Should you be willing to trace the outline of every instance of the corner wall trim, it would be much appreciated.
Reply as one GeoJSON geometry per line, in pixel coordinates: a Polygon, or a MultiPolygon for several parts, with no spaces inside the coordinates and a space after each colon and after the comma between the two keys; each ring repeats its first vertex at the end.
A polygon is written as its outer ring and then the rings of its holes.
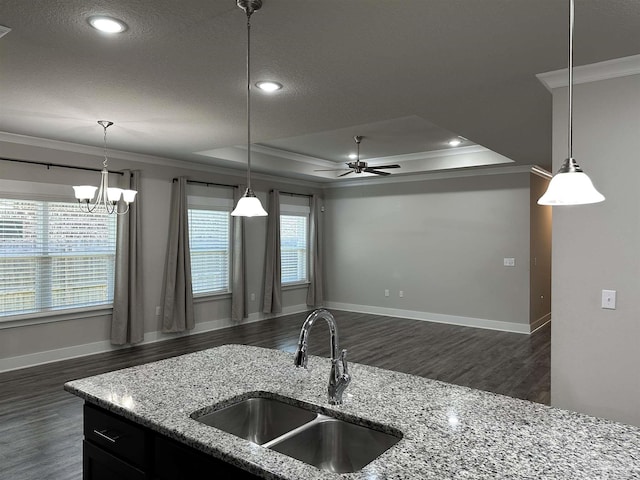
{"type": "MultiPolygon", "coordinates": [[[[238,325],[229,318],[225,318],[196,323],[195,329],[187,332],[173,333],[164,333],[157,331],[145,333],[143,341],[134,345],[117,346],[111,344],[109,340],[95,342],[17,356],[0,359],[0,373],[65,360],[101,353],[126,349],[135,346],[159,342],[190,335],[232,327],[238,325]]],[[[241,324],[247,324],[287,315],[304,312],[311,308],[306,305],[302,304],[283,308],[283,312],[276,314],[253,313],[241,324]]]]}
{"type": "Polygon", "coordinates": [[[396,317],[408,319],[425,321],[470,327],[502,331],[514,333],[525,334],[531,333],[529,323],[519,323],[469,317],[464,317],[434,313],[406,310],[388,308],[384,307],[350,304],[338,302],[326,302],[326,307],[334,309],[362,313],[396,317]]]}
{"type": "MultiPolygon", "coordinates": [[[[574,67],[574,84],[588,83],[627,76],[640,74],[640,55],[623,57],[596,63],[574,67]]],[[[541,83],[551,92],[556,88],[568,86],[568,74],[567,69],[553,71],[537,74],[536,76],[541,83]]]]}

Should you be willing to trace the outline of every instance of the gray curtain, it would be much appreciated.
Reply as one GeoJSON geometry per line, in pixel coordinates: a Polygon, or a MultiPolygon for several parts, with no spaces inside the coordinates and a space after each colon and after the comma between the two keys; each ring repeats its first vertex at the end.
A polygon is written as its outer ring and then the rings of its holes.
{"type": "Polygon", "coordinates": [[[321,212],[322,200],[316,195],[312,195],[310,205],[310,226],[309,237],[310,249],[309,253],[310,265],[310,284],[308,288],[306,304],[315,308],[317,306],[322,306],[324,300],[323,293],[323,284],[324,280],[323,275],[322,242],[322,232],[321,227],[322,223],[321,212]]]}
{"type": "MultiPolygon", "coordinates": [[[[246,275],[245,256],[244,217],[232,217],[232,249],[231,270],[232,274],[231,281],[232,294],[231,307],[231,319],[236,322],[240,322],[248,316],[248,309],[246,293],[246,275]]],[[[238,204],[237,203],[244,193],[246,186],[240,185],[234,190],[234,205],[238,204]]]]}
{"type": "Polygon", "coordinates": [[[264,286],[263,313],[279,313],[282,311],[281,290],[281,272],[280,217],[280,196],[278,190],[272,190],[269,197],[269,203],[267,233],[266,256],[264,286]]]}
{"type": "MultiPolygon", "coordinates": [[[[118,345],[141,342],[144,338],[144,321],[142,305],[142,273],[140,209],[141,196],[139,192],[134,202],[129,205],[129,213],[117,217],[117,229],[113,312],[111,326],[111,343],[118,345]]],[[[140,191],[140,172],[125,170],[121,184],[122,188],[140,191]]]]}
{"type": "Polygon", "coordinates": [[[162,295],[163,316],[162,327],[162,332],[178,332],[193,329],[195,325],[193,307],[192,283],[189,242],[187,199],[187,177],[180,177],[172,184],[172,190],[170,210],[169,236],[165,266],[164,283],[162,295]]]}

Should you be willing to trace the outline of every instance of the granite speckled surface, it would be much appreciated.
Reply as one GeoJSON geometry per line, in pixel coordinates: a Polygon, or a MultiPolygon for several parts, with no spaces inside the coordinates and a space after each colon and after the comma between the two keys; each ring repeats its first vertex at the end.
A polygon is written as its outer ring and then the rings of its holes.
{"type": "Polygon", "coordinates": [[[86,400],[267,479],[438,479],[640,479],[640,428],[633,427],[525,401],[354,363],[350,364],[351,384],[345,392],[343,406],[330,406],[327,402],[327,383],[330,359],[310,356],[308,371],[293,367],[293,355],[282,351],[238,345],[225,346],[65,383],[66,390],[86,400]],[[190,416],[193,412],[207,410],[232,398],[248,396],[252,392],[266,392],[315,405],[334,416],[350,419],[356,417],[403,433],[402,440],[359,472],[344,474],[330,473],[195,421],[190,416]]]}

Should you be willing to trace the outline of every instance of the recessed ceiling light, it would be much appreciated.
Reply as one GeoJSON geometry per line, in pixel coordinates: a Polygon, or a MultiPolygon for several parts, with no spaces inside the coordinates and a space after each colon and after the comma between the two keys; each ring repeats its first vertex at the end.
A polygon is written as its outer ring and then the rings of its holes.
{"type": "Polygon", "coordinates": [[[268,93],[270,93],[274,92],[283,88],[282,84],[272,81],[260,81],[256,83],[256,87],[268,93]]]}
{"type": "Polygon", "coordinates": [[[455,147],[459,146],[462,142],[459,138],[457,138],[450,140],[448,143],[450,146],[455,147]]]}
{"type": "Polygon", "coordinates": [[[111,17],[101,16],[93,16],[88,19],[91,26],[98,30],[102,32],[109,33],[121,33],[127,29],[127,25],[120,20],[111,17]]]}

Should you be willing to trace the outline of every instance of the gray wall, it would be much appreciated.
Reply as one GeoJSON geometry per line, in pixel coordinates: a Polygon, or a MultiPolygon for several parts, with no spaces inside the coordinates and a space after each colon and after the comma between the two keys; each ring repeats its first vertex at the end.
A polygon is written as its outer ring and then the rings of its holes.
{"type": "Polygon", "coordinates": [[[328,189],[325,197],[327,298],[330,304],[350,304],[356,309],[389,313],[397,312],[401,317],[416,311],[414,318],[428,319],[446,315],[446,319],[455,321],[455,317],[481,319],[529,328],[529,190],[530,174],[526,172],[381,184],[347,188],[328,189]],[[504,267],[503,257],[515,257],[516,267],[504,267]],[[390,297],[384,297],[385,288],[390,290],[390,297]],[[405,297],[398,297],[401,289],[405,297]]]}
{"type": "MultiPolygon", "coordinates": [[[[640,190],[638,186],[640,174],[640,75],[577,85],[575,89],[574,156],[606,198],[605,203],[572,207],[555,207],[553,216],[552,343],[551,393],[553,405],[633,424],[640,425],[640,286],[640,190]],[[600,309],[602,289],[617,290],[617,310],[600,309]]],[[[553,132],[554,164],[557,169],[566,155],[566,88],[554,90],[553,100],[554,122],[553,132]]]]}
{"type": "MultiPolygon", "coordinates": [[[[168,211],[172,178],[181,174],[202,181],[236,184],[245,182],[244,176],[211,173],[211,169],[198,170],[167,166],[162,161],[158,164],[132,161],[129,154],[111,153],[109,163],[111,171],[126,168],[141,170],[142,182],[138,199],[142,213],[143,267],[144,271],[143,294],[143,306],[145,321],[145,339],[150,341],[168,336],[160,333],[160,317],[155,315],[155,307],[160,304],[168,230],[168,211]]],[[[0,370],[26,362],[38,362],[60,357],[91,353],[109,348],[110,314],[44,324],[0,329],[0,370]]],[[[246,221],[247,257],[247,292],[255,294],[255,301],[249,301],[250,320],[262,319],[261,308],[266,230],[266,218],[254,218],[246,221]]],[[[4,179],[69,185],[69,200],[74,200],[70,184],[97,184],[100,173],[36,166],[0,161],[0,178],[4,179]]],[[[1,157],[22,159],[99,168],[102,162],[97,149],[87,149],[90,153],[32,146],[0,141],[1,157]]],[[[230,325],[230,300],[228,296],[206,301],[197,300],[195,307],[197,331],[230,325]]],[[[288,191],[312,193],[315,189],[304,186],[305,182],[296,181],[296,185],[266,180],[255,180],[254,189],[265,205],[268,188],[281,188],[288,191]]],[[[305,309],[306,287],[283,291],[284,312],[305,309]]],[[[74,145],[69,150],[79,150],[74,145]]]]}
{"type": "Polygon", "coordinates": [[[530,285],[530,322],[533,330],[550,319],[551,305],[551,280],[552,230],[552,207],[538,205],[537,200],[544,194],[549,183],[548,179],[531,174],[530,201],[530,266],[531,270],[530,285]]]}

